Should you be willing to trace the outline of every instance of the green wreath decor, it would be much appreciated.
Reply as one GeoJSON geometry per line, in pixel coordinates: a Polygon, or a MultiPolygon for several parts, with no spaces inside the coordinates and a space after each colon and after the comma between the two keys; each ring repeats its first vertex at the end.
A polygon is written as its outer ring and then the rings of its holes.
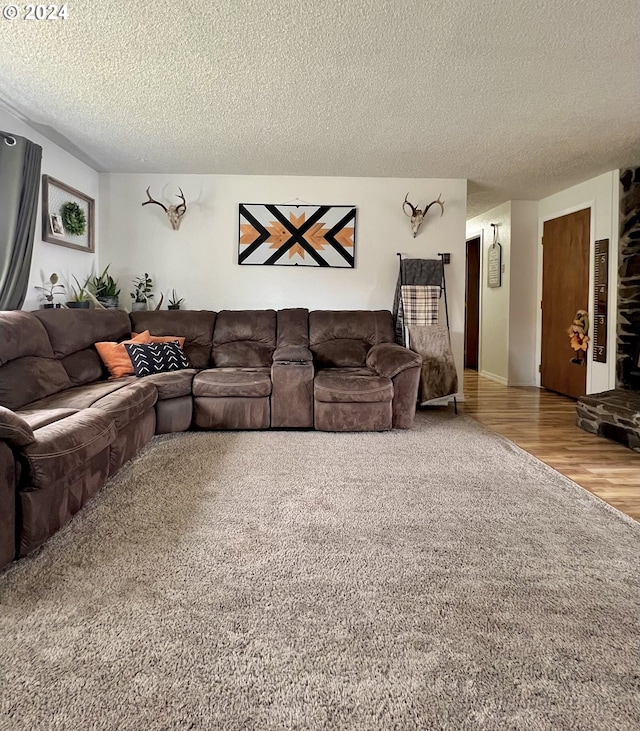
{"type": "Polygon", "coordinates": [[[87,223],[85,214],[81,207],[75,202],[69,201],[62,206],[60,211],[64,228],[69,234],[80,236],[85,233],[87,223]]]}

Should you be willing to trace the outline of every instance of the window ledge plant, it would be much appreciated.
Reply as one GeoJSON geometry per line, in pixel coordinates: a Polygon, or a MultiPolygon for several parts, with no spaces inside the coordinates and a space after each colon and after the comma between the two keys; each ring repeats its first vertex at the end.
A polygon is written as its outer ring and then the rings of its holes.
{"type": "Polygon", "coordinates": [[[65,291],[64,285],[58,283],[59,279],[58,275],[55,272],[50,275],[48,284],[44,286],[36,286],[35,288],[41,291],[46,301],[45,308],[54,308],[54,299],[56,295],[61,294],[65,291]]]}
{"type": "Polygon", "coordinates": [[[101,304],[108,309],[117,309],[119,305],[119,299],[120,289],[117,282],[108,272],[110,263],[100,275],[96,275],[89,279],[88,286],[90,290],[101,304]]]}

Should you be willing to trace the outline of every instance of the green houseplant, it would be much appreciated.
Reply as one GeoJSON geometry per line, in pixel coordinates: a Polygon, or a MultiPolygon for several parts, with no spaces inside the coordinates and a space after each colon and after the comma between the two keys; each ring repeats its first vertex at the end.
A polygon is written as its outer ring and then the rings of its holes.
{"type": "Polygon", "coordinates": [[[136,277],[133,281],[134,287],[134,291],[129,294],[133,298],[132,308],[134,310],[143,310],[148,309],[148,301],[154,297],[152,292],[153,282],[148,273],[143,273],[145,275],[136,277]]]}
{"type": "Polygon", "coordinates": [[[54,299],[57,294],[60,294],[65,291],[64,285],[58,283],[59,279],[57,273],[53,272],[50,276],[48,285],[34,287],[42,292],[46,301],[43,308],[54,308],[54,299]]]}
{"type": "Polygon", "coordinates": [[[88,285],[90,290],[95,296],[99,303],[108,309],[118,309],[120,289],[117,282],[108,272],[110,263],[100,275],[95,275],[89,279],[88,285]]]}
{"type": "Polygon", "coordinates": [[[66,303],[68,308],[90,308],[90,296],[87,287],[89,277],[85,280],[84,284],[80,284],[75,275],[72,275],[76,285],[71,285],[70,289],[71,291],[70,300],[66,303]]]}
{"type": "Polygon", "coordinates": [[[168,308],[170,310],[180,310],[181,305],[184,301],[184,298],[177,299],[175,289],[172,289],[172,294],[170,298],[169,297],[168,308]]]}

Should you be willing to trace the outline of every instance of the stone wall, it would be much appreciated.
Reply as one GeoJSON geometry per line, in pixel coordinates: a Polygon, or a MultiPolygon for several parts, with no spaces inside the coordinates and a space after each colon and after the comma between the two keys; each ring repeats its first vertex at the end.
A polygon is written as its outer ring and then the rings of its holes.
{"type": "Polygon", "coordinates": [[[617,383],[618,388],[640,390],[640,207],[640,168],[621,170],[620,213],[620,239],[618,296],[617,349],[616,371],[617,383]]]}

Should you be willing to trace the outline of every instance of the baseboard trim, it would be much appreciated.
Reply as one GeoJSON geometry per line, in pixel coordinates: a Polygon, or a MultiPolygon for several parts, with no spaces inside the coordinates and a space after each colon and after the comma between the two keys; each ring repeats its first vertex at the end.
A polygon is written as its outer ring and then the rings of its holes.
{"type": "Polygon", "coordinates": [[[507,378],[502,377],[483,370],[478,374],[486,378],[494,381],[506,386],[508,382],[507,378]]]}

